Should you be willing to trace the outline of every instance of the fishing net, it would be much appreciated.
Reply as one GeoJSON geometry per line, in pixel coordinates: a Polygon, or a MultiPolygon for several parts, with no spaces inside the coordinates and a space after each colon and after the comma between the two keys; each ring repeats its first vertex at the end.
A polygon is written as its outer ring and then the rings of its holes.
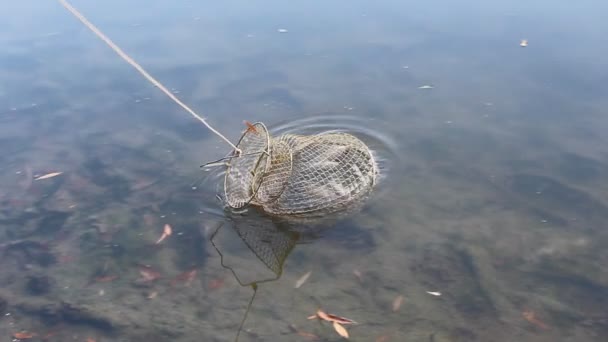
{"type": "Polygon", "coordinates": [[[340,132],[329,132],[309,135],[284,134],[277,137],[272,137],[263,123],[250,125],[236,145],[241,151],[240,155],[231,158],[226,170],[224,185],[226,203],[233,208],[241,208],[249,204],[259,206],[268,214],[302,216],[323,214],[340,210],[363,198],[374,186],[377,174],[377,168],[371,151],[361,140],[351,134],[340,132]]]}
{"type": "Polygon", "coordinates": [[[210,242],[219,254],[221,265],[231,271],[241,285],[266,282],[281,278],[286,260],[298,244],[309,244],[322,236],[329,227],[333,227],[337,217],[342,215],[328,215],[334,219],[320,220],[294,220],[288,217],[282,217],[266,215],[261,211],[251,211],[244,215],[242,213],[229,211],[222,215],[214,232],[210,236],[210,242]]]}
{"type": "Polygon", "coordinates": [[[211,243],[220,255],[222,266],[232,270],[240,283],[245,284],[252,282],[263,282],[277,279],[281,277],[285,261],[296,245],[304,234],[277,223],[270,218],[265,216],[261,213],[256,212],[251,215],[229,215],[229,220],[223,221],[211,238],[211,243]],[[234,232],[241,239],[234,239],[234,232]],[[239,244],[238,241],[243,242],[244,246],[239,244]],[[223,226],[227,228],[220,231],[223,226]]]}

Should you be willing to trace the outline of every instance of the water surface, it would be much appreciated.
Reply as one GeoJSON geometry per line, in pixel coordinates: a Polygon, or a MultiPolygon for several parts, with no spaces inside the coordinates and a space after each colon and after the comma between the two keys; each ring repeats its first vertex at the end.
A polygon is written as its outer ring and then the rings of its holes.
{"type": "Polygon", "coordinates": [[[342,129],[359,136],[374,149],[381,166],[380,182],[360,212],[305,230],[252,211],[241,215],[226,213],[216,195],[221,194],[221,175],[202,173],[198,165],[224,156],[230,148],[146,81],[54,1],[9,1],[0,16],[0,332],[5,340],[23,329],[53,340],[142,341],[234,341],[252,294],[258,289],[240,336],[240,341],[304,341],[315,336],[322,341],[340,340],[330,325],[305,319],[319,308],[360,322],[349,330],[353,341],[600,341],[608,339],[608,236],[604,225],[608,222],[607,59],[605,5],[591,0],[574,3],[507,1],[487,2],[343,1],[326,2],[92,1],[74,0],[74,5],[144,67],[234,142],[245,128],[242,120],[265,122],[274,134],[342,129]],[[173,227],[173,235],[155,245],[166,223],[173,227]],[[310,270],[312,276],[298,289],[293,288],[297,280],[310,270]],[[34,177],[58,171],[60,176],[36,181],[34,177]],[[403,296],[403,304],[393,311],[396,297],[403,296]]]}

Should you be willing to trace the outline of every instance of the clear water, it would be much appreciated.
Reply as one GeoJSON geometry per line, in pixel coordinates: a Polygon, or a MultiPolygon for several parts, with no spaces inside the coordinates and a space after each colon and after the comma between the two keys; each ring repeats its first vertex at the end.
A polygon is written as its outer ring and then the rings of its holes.
{"type": "Polygon", "coordinates": [[[329,324],[306,319],[319,308],[360,322],[348,328],[353,341],[603,341],[608,339],[608,134],[606,83],[608,79],[606,4],[596,1],[560,2],[548,1],[335,1],[331,2],[247,1],[79,1],[73,4],[143,66],[233,141],[244,130],[243,120],[264,122],[276,133],[345,129],[363,138],[378,154],[382,171],[379,185],[362,210],[330,225],[300,233],[252,212],[234,218],[224,212],[215,195],[221,192],[221,175],[201,173],[198,165],[223,156],[229,148],[147,82],[54,1],[5,1],[0,17],[0,333],[4,341],[20,331],[34,332],[50,341],[234,341],[257,283],[257,292],[240,333],[239,341],[271,341],[340,340],[329,324]],[[173,235],[155,245],[166,223],[173,227],[173,235]],[[64,172],[57,177],[36,181],[32,178],[52,172],[64,172]],[[311,270],[309,279],[296,290],[296,280],[311,270]],[[158,272],[161,278],[145,282],[141,277],[158,272]],[[399,295],[403,297],[402,306],[393,308],[399,295]]]}

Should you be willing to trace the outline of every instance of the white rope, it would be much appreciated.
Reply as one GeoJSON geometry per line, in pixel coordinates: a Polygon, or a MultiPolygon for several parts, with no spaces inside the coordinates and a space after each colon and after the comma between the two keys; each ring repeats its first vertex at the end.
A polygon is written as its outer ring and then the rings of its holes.
{"type": "Polygon", "coordinates": [[[58,0],[62,6],[66,8],[70,12],[103,41],[122,58],[133,67],[152,84],[157,87],[171,99],[194,117],[204,124],[211,131],[230,145],[235,151],[236,155],[240,155],[241,151],[234,144],[218,131],[208,124],[205,119],[196,113],[162,85],[161,83],[154,78],[120,48],[85,17],[69,3],[65,0],[58,0]]]}

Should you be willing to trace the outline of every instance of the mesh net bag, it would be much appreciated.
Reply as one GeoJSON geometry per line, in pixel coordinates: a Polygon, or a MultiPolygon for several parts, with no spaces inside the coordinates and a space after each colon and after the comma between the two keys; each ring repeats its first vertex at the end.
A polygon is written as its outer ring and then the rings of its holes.
{"type": "Polygon", "coordinates": [[[341,210],[364,197],[373,187],[376,181],[377,169],[372,153],[366,145],[354,135],[338,132],[331,132],[309,135],[286,134],[272,138],[263,123],[255,123],[245,132],[237,145],[241,151],[240,155],[231,159],[225,174],[225,199],[231,208],[241,208],[249,204],[259,206],[269,214],[284,216],[302,216],[327,213],[341,210]]]}

